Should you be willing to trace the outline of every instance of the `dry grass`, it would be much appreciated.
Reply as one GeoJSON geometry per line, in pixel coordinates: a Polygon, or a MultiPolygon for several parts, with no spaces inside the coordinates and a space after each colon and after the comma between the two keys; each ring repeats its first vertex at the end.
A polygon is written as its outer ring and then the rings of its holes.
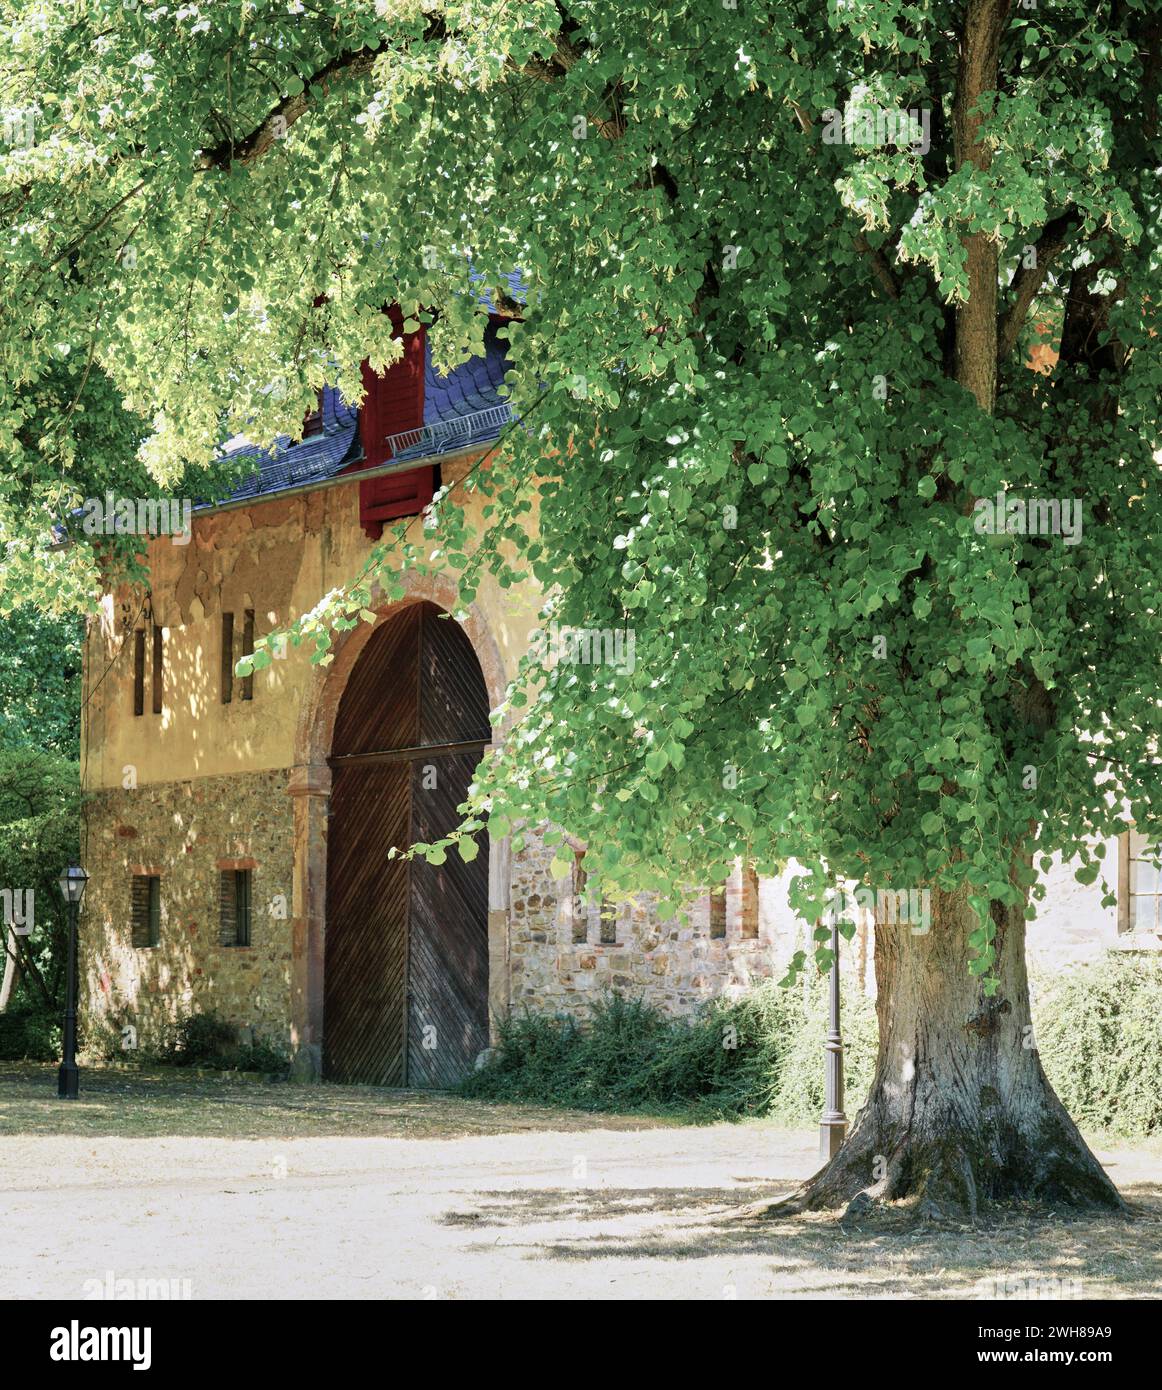
{"type": "Polygon", "coordinates": [[[80,1099],[69,1105],[56,1096],[56,1068],[34,1063],[0,1063],[0,1135],[74,1135],[132,1137],[306,1138],[327,1137],[455,1138],[532,1130],[635,1129],[678,1124],[677,1120],[600,1115],[509,1104],[485,1104],[444,1094],[356,1086],[265,1084],[234,1073],[212,1074],[177,1068],[83,1068],[80,1099]]]}
{"type": "Polygon", "coordinates": [[[165,1073],[86,1072],[83,1099],[72,1105],[56,1100],[52,1067],[0,1067],[0,1297],[78,1296],[90,1278],[189,1278],[194,1297],[534,1297],[538,1298],[969,1297],[1066,1287],[1086,1298],[1162,1297],[1162,1142],[1098,1144],[1099,1155],[1135,1209],[1135,1219],[1087,1218],[1073,1222],[1015,1210],[977,1228],[870,1232],[818,1214],[748,1223],[738,1215],[748,1203],[787,1191],[815,1168],[814,1135],[762,1123],[692,1127],[360,1088],[266,1086],[165,1073]]]}

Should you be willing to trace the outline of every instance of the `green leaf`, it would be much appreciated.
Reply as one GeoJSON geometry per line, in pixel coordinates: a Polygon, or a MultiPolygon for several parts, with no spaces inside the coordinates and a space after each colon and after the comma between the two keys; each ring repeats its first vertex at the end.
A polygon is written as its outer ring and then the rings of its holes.
{"type": "Polygon", "coordinates": [[[573,864],[573,855],[559,850],[554,856],[550,865],[550,877],[554,879],[561,879],[571,875],[573,864]]]}
{"type": "Polygon", "coordinates": [[[664,771],[670,760],[664,749],[658,748],[653,748],[645,755],[645,766],[650,775],[655,777],[664,771]]]}

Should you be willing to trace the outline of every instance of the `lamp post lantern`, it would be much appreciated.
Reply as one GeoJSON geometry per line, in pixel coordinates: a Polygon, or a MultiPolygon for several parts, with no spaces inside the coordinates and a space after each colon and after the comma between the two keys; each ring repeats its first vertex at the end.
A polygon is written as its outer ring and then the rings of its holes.
{"type": "Polygon", "coordinates": [[[63,1059],[58,1074],[58,1096],[74,1100],[78,1096],[79,1074],[75,1059],[76,1043],[77,969],[77,934],[78,912],[89,876],[79,865],[69,865],[61,874],[59,881],[68,912],[68,943],[66,985],[66,1006],[64,1019],[63,1059]]]}
{"type": "Polygon", "coordinates": [[[829,978],[830,1007],[829,1028],[825,1045],[825,1110],[820,1122],[820,1157],[828,1162],[838,1152],[846,1137],[847,1119],[844,1110],[843,1044],[840,1025],[839,966],[839,940],[838,919],[836,915],[831,924],[831,942],[832,960],[829,978]]]}

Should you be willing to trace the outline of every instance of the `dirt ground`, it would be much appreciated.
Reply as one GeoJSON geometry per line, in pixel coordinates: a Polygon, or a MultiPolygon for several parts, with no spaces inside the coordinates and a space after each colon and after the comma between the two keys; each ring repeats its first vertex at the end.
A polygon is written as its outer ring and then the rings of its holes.
{"type": "Polygon", "coordinates": [[[269,1085],[159,1073],[85,1072],[80,1101],[58,1102],[53,1068],[0,1063],[0,1298],[87,1297],[94,1281],[171,1281],[174,1292],[196,1298],[547,1298],[578,1299],[812,1297],[1162,1297],[1162,1142],[1094,1144],[1136,1214],[1132,1221],[1090,1218],[1069,1222],[1016,1212],[976,1229],[868,1233],[826,1216],[757,1223],[740,1219],[739,1210],[756,1199],[788,1190],[816,1167],[814,1132],[783,1129],[764,1122],[693,1127],[665,1121],[493,1105],[434,1095],[350,1087],[269,1085]]]}

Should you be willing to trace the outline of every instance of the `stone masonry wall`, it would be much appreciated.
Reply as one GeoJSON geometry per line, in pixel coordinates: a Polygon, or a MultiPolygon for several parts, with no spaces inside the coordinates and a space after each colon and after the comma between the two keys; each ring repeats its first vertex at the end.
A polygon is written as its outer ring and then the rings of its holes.
{"type": "MultiPolygon", "coordinates": [[[[811,933],[789,906],[788,891],[794,867],[778,878],[758,881],[757,937],[747,939],[742,935],[743,903],[750,890],[737,868],[726,888],[726,938],[711,938],[709,897],[694,899],[685,921],[657,922],[645,899],[619,909],[614,943],[601,943],[600,908],[589,906],[584,943],[575,942],[571,880],[550,878],[552,851],[531,835],[523,851],[512,859],[509,961],[511,1009],[587,1017],[589,1003],[612,990],[643,999],[673,1015],[690,1014],[704,1001],[720,996],[733,997],[763,980],[782,977],[795,950],[812,951],[811,933]]],[[[1102,907],[1100,886],[1078,886],[1070,869],[1057,862],[1046,878],[1048,894],[1029,930],[1027,945],[1030,969],[1044,976],[1127,943],[1118,941],[1114,909],[1102,907]]],[[[841,946],[842,971],[870,996],[875,994],[874,925],[868,912],[861,915],[854,938],[841,946]]],[[[1112,867],[1118,847],[1111,841],[1106,850],[1112,867]]]]}
{"type": "Polygon", "coordinates": [[[169,1024],[189,1013],[213,1011],[240,1028],[289,1048],[293,824],[286,772],[261,772],[97,792],[87,801],[84,862],[91,876],[80,920],[82,1024],[92,1050],[128,1024],[136,1030],[136,1045],[152,1049],[163,1041],[169,1024]],[[252,944],[246,948],[219,944],[219,872],[222,867],[252,868],[252,944]],[[156,947],[133,947],[130,926],[131,878],[136,873],[158,874],[161,879],[160,941],[156,947]]]}
{"type": "MultiPolygon", "coordinates": [[[[157,1047],[174,1021],[191,1013],[213,1011],[240,1029],[290,1048],[293,809],[285,772],[269,771],[96,792],[87,803],[84,860],[91,876],[81,920],[83,1021],[92,1047],[106,1043],[130,1024],[141,1047],[157,1047]],[[252,946],[222,947],[218,935],[219,870],[250,865],[253,871],[252,946]],[[149,949],[131,945],[130,886],[134,873],[155,873],[162,877],[160,943],[149,949]]],[[[766,978],[780,978],[795,949],[810,950],[809,932],[787,905],[787,875],[759,883],[757,910],[743,911],[754,891],[737,868],[726,888],[726,937],[711,937],[709,897],[694,899],[685,920],[659,922],[645,897],[618,908],[612,941],[602,941],[601,907],[577,908],[571,878],[554,880],[549,872],[553,851],[533,834],[511,857],[506,988],[493,989],[493,1008],[587,1016],[590,1003],[615,989],[676,1015],[690,1013],[706,1000],[739,995],[766,978]],[[584,911],[584,941],[575,940],[578,910],[584,911]],[[744,936],[746,921],[757,927],[757,936],[744,936]]],[[[1051,970],[1109,947],[1115,937],[1111,912],[1099,910],[1093,891],[1067,893],[1072,876],[1058,866],[1050,876],[1050,902],[1060,898],[1029,931],[1032,967],[1051,970]]],[[[874,933],[866,923],[843,951],[844,972],[874,994],[874,933]]]]}
{"type": "Polygon", "coordinates": [[[584,1020],[590,1003],[613,990],[641,998],[672,1015],[689,1014],[708,999],[737,996],[763,979],[782,974],[792,949],[782,949],[781,936],[795,937],[795,927],[762,910],[761,892],[757,937],[742,937],[742,906],[747,889],[737,869],[726,889],[726,936],[711,938],[709,897],[695,899],[684,920],[658,922],[645,897],[618,908],[613,942],[601,942],[601,909],[594,903],[586,911],[585,942],[574,941],[574,907],[571,880],[551,878],[552,850],[531,834],[521,852],[512,857],[509,962],[511,1010],[568,1014],[584,1020]]]}

